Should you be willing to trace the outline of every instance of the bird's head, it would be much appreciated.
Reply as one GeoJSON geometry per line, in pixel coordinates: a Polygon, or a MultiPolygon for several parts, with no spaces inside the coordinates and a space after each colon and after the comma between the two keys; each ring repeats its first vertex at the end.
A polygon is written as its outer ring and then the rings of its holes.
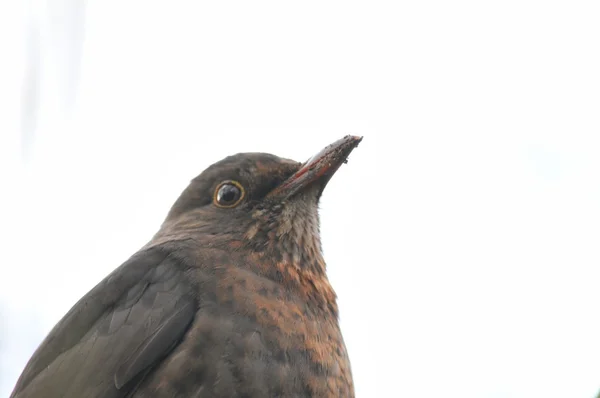
{"type": "Polygon", "coordinates": [[[172,207],[158,235],[193,237],[201,246],[220,247],[233,251],[244,248],[250,248],[252,253],[267,253],[281,263],[304,267],[325,268],[322,260],[319,231],[318,202],[327,183],[363,138],[354,136],[346,136],[325,148],[306,162],[302,163],[263,153],[243,153],[230,156],[210,166],[190,183],[172,207]]]}

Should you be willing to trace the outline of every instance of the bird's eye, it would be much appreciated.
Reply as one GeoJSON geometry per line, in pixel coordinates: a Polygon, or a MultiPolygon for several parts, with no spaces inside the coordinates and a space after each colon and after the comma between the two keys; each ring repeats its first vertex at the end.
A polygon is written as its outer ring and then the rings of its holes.
{"type": "Polygon", "coordinates": [[[241,184],[236,181],[227,180],[223,182],[217,187],[215,191],[213,200],[214,204],[218,207],[225,208],[229,208],[237,206],[241,201],[244,197],[245,193],[244,189],[241,184]]]}

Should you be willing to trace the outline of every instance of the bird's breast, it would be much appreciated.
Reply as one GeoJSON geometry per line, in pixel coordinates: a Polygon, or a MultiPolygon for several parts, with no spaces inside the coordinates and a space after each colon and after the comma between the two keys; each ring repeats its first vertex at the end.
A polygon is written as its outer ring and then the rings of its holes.
{"type": "Polygon", "coordinates": [[[294,390],[289,390],[290,394],[302,391],[308,396],[351,396],[352,383],[348,358],[339,327],[336,313],[331,312],[327,306],[319,306],[317,302],[308,300],[304,293],[289,290],[279,283],[241,267],[230,267],[222,270],[217,276],[216,300],[222,308],[228,308],[232,317],[239,320],[240,346],[238,346],[240,353],[262,363],[256,368],[265,370],[264,375],[269,378],[272,385],[279,385],[283,392],[287,386],[293,386],[294,390]]]}
{"type": "Polygon", "coordinates": [[[200,291],[198,310],[192,326],[184,340],[157,370],[157,377],[152,378],[154,385],[145,386],[145,392],[154,396],[163,396],[158,392],[169,389],[172,393],[199,397],[208,396],[225,397],[242,395],[251,397],[286,396],[353,397],[353,387],[349,361],[336,317],[314,308],[275,282],[242,268],[224,266],[209,272],[201,272],[198,278],[200,291]]]}

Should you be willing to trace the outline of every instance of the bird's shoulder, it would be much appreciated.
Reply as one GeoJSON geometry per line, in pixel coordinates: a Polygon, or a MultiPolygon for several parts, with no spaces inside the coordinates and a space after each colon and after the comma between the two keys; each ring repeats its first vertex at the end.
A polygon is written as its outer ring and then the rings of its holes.
{"type": "Polygon", "coordinates": [[[193,284],[187,276],[185,265],[171,252],[160,246],[140,250],[106,277],[77,302],[57,324],[40,345],[28,363],[13,392],[13,397],[27,397],[50,396],[54,393],[64,396],[96,396],[117,397],[124,396],[140,378],[171,350],[190,325],[195,313],[196,303],[193,284]]]}

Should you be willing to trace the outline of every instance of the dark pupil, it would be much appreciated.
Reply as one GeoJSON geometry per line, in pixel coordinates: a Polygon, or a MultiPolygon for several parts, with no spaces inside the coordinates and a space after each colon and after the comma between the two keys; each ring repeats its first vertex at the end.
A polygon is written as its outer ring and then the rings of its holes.
{"type": "Polygon", "coordinates": [[[227,184],[222,186],[219,190],[217,197],[217,201],[222,204],[229,204],[234,202],[238,200],[240,195],[240,191],[238,187],[231,184],[227,184]]]}

